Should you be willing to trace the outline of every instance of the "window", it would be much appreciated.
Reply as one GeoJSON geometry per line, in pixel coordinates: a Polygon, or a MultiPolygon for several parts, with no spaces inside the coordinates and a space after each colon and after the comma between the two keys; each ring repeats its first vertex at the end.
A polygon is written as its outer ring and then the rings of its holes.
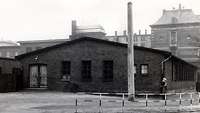
{"type": "Polygon", "coordinates": [[[134,75],[138,74],[137,73],[137,65],[135,63],[134,68],[134,75]]]}
{"type": "Polygon", "coordinates": [[[62,64],[62,75],[70,75],[71,69],[71,62],[69,61],[63,61],[62,64]]]}
{"type": "Polygon", "coordinates": [[[37,50],[43,48],[41,47],[36,47],[35,49],[37,50]]]}
{"type": "Polygon", "coordinates": [[[191,40],[191,35],[189,35],[185,38],[188,40],[191,40]]]}
{"type": "Polygon", "coordinates": [[[70,80],[71,68],[71,62],[69,61],[63,61],[62,64],[61,71],[62,75],[61,73],[61,79],[65,80],[67,80],[65,79],[70,80]]]}
{"type": "Polygon", "coordinates": [[[83,61],[82,60],[82,65],[81,70],[82,80],[85,81],[91,81],[92,80],[91,73],[91,61],[89,60],[85,61],[87,60],[83,61]]]}
{"type": "Polygon", "coordinates": [[[174,24],[178,22],[178,19],[176,17],[172,17],[171,19],[171,23],[174,24]]]}
{"type": "Polygon", "coordinates": [[[18,56],[18,52],[15,52],[15,56],[18,56]]]}
{"type": "Polygon", "coordinates": [[[32,50],[32,48],[31,47],[27,47],[26,50],[26,52],[31,52],[32,50]]]}
{"type": "Polygon", "coordinates": [[[198,49],[197,52],[197,56],[200,57],[200,49],[198,49]]]}
{"type": "Polygon", "coordinates": [[[137,42],[138,40],[138,38],[135,34],[134,36],[134,42],[137,42]]]}
{"type": "Polygon", "coordinates": [[[170,34],[170,46],[177,46],[177,32],[175,31],[171,31],[170,34]]]}
{"type": "Polygon", "coordinates": [[[10,52],[6,52],[6,57],[10,57],[10,52]]]}
{"type": "Polygon", "coordinates": [[[107,60],[108,61],[103,61],[103,81],[108,82],[112,81],[113,79],[113,61],[107,60]]]}
{"type": "Polygon", "coordinates": [[[141,67],[141,74],[143,75],[147,75],[148,73],[148,65],[146,64],[142,64],[141,67]]]}

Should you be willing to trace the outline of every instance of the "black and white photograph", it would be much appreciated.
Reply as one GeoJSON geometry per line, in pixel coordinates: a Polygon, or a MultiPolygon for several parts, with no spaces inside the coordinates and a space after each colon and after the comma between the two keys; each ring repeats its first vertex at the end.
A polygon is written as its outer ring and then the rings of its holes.
{"type": "Polygon", "coordinates": [[[200,1],[196,0],[0,0],[0,113],[200,113],[200,1]]]}

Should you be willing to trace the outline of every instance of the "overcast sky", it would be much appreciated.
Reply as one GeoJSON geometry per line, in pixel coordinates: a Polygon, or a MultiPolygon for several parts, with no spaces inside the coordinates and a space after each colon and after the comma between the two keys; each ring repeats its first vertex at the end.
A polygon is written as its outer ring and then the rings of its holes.
{"type": "Polygon", "coordinates": [[[114,31],[118,31],[120,35],[127,27],[127,18],[127,1],[133,1],[133,12],[134,32],[138,32],[140,28],[144,33],[144,29],[148,29],[148,32],[150,32],[150,25],[156,22],[162,14],[162,9],[172,9],[172,7],[178,8],[178,4],[180,3],[186,8],[193,9],[194,13],[200,15],[200,6],[199,8],[200,1],[198,0],[0,0],[0,38],[6,40],[11,40],[15,41],[20,40],[31,40],[46,39],[63,38],[67,38],[71,33],[71,20],[77,20],[77,25],[102,25],[106,31],[107,35],[113,35],[114,31]]]}

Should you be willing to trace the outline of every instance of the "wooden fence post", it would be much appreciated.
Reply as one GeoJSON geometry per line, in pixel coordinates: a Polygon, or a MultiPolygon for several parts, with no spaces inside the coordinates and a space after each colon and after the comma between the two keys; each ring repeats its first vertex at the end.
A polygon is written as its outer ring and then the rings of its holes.
{"type": "Polygon", "coordinates": [[[124,99],[124,92],[122,95],[122,113],[124,113],[124,108],[125,104],[124,99]]]}
{"type": "Polygon", "coordinates": [[[146,94],[146,107],[148,107],[148,94],[146,94]]]}
{"type": "Polygon", "coordinates": [[[78,107],[77,109],[78,105],[78,101],[76,97],[75,102],[75,113],[78,113],[78,107]]]}

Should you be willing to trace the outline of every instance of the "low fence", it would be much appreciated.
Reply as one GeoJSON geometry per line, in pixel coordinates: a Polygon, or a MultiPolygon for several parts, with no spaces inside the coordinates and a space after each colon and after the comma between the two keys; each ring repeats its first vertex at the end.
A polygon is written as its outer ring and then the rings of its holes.
{"type": "MultiPolygon", "coordinates": [[[[200,93],[175,93],[157,94],[142,94],[136,95],[137,99],[136,97],[135,101],[131,102],[127,100],[127,93],[115,93],[116,96],[120,96],[119,97],[118,99],[108,99],[104,96],[108,96],[111,95],[108,93],[93,93],[93,95],[98,95],[98,98],[94,99],[95,98],[75,98],[74,103],[75,109],[75,113],[78,113],[81,109],[82,108],[78,106],[82,106],[85,104],[92,103],[90,104],[94,106],[94,103],[98,109],[99,113],[103,113],[104,106],[106,106],[110,104],[118,104],[118,110],[120,109],[122,110],[116,112],[126,112],[125,108],[134,108],[146,110],[150,110],[152,108],[161,108],[161,106],[164,111],[169,111],[173,110],[171,108],[173,107],[175,111],[179,111],[186,110],[185,108],[190,108],[187,110],[194,110],[193,107],[199,105],[200,105],[200,93]],[[156,102],[157,104],[157,105],[155,104],[156,102]]],[[[111,94],[112,95],[114,95],[115,94],[111,94]]]]}

